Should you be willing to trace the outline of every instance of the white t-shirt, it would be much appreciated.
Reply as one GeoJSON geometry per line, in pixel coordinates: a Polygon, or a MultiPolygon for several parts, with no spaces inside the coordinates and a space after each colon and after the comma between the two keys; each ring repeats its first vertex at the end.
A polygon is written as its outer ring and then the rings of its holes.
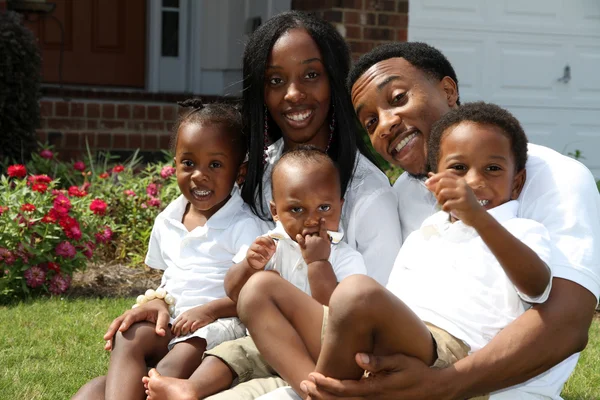
{"type": "MultiPolygon", "coordinates": [[[[297,242],[291,239],[283,227],[283,225],[278,221],[275,228],[266,234],[276,240],[276,251],[265,267],[265,270],[275,270],[285,279],[301,290],[312,296],[308,276],[308,267],[302,255],[300,247],[297,242]]],[[[360,253],[353,249],[346,242],[331,243],[331,252],[328,260],[332,266],[333,270],[338,282],[351,275],[358,274],[366,275],[367,271],[363,258],[360,253]]]]}
{"type": "MultiPolygon", "coordinates": [[[[543,294],[535,298],[519,293],[495,257],[475,229],[459,221],[451,224],[448,213],[440,211],[424,221],[420,229],[410,234],[404,243],[396,260],[386,288],[411,308],[421,319],[443,329],[468,344],[473,352],[481,349],[502,329],[513,321],[529,307],[529,303],[543,303],[548,297],[551,286],[550,281],[543,294]]],[[[547,264],[551,258],[553,249],[546,228],[537,222],[516,217],[519,202],[511,201],[487,211],[513,235],[527,245],[547,264]]]]}
{"type": "Polygon", "coordinates": [[[202,305],[214,300],[226,297],[224,286],[224,278],[229,268],[234,264],[233,259],[238,252],[246,250],[262,232],[259,220],[243,202],[238,188],[234,188],[230,199],[219,211],[209,218],[205,225],[197,227],[190,232],[181,222],[188,203],[184,196],[180,196],[166,207],[156,218],[152,231],[145,263],[150,267],[164,270],[161,286],[176,299],[174,318],[191,308],[202,305]]]}
{"type": "MultiPolygon", "coordinates": [[[[399,221],[397,199],[386,175],[361,154],[357,151],[357,160],[354,173],[345,193],[341,217],[341,229],[344,233],[344,241],[361,254],[367,267],[368,275],[382,284],[386,282],[401,244],[401,230],[399,225],[388,221],[399,221]]],[[[274,163],[282,156],[284,142],[280,139],[268,147],[267,154],[267,164],[263,177],[263,201],[266,206],[264,210],[269,210],[268,203],[272,200],[271,183],[271,174],[274,163]]]]}

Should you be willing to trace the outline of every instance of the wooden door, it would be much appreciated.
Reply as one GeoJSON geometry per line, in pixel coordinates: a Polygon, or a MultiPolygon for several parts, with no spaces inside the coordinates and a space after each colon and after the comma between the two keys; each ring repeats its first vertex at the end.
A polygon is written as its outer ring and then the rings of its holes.
{"type": "Polygon", "coordinates": [[[26,23],[39,39],[43,60],[43,82],[59,83],[59,62],[61,42],[61,30],[58,21],[62,23],[64,34],[63,42],[62,83],[67,84],[101,85],[106,86],[135,87],[143,88],[145,83],[146,25],[146,0],[50,0],[57,5],[52,15],[57,19],[46,16],[26,23]]]}

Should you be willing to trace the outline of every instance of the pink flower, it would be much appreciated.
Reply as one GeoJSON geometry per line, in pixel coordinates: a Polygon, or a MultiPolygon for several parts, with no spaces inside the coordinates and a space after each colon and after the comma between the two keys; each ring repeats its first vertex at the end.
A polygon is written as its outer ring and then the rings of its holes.
{"type": "Polygon", "coordinates": [[[25,203],[27,204],[23,204],[20,209],[25,212],[32,212],[36,210],[36,208],[33,204],[29,203],[25,203]]]}
{"type": "Polygon", "coordinates": [[[53,204],[53,208],[58,214],[63,215],[68,213],[72,206],[70,201],[68,197],[61,193],[59,193],[55,198],[53,204]]]}
{"type": "Polygon", "coordinates": [[[48,187],[46,184],[41,183],[37,183],[32,186],[32,190],[40,193],[44,193],[47,191],[48,187]]]}
{"type": "Polygon", "coordinates": [[[95,234],[96,242],[97,243],[108,243],[112,239],[113,233],[111,229],[107,226],[106,226],[103,231],[100,232],[95,234]]]}
{"type": "Polygon", "coordinates": [[[124,171],[124,166],[120,165],[115,166],[112,170],[113,172],[114,173],[119,173],[123,171],[124,171]]]}
{"type": "Polygon", "coordinates": [[[105,172],[103,174],[102,172],[99,176],[99,178],[104,179],[108,178],[109,176],[109,174],[105,172]]]}
{"type": "Polygon", "coordinates": [[[89,207],[92,212],[97,215],[105,215],[107,207],[107,205],[103,200],[96,198],[91,202],[90,207],[89,207]]]}
{"type": "Polygon", "coordinates": [[[50,283],[48,289],[52,294],[57,295],[64,293],[69,287],[71,282],[71,278],[70,276],[57,273],[51,278],[50,283]]]}
{"type": "Polygon", "coordinates": [[[157,195],[158,193],[158,188],[156,184],[152,183],[151,183],[147,186],[146,190],[146,194],[147,192],[148,196],[153,197],[157,195]]]}
{"type": "Polygon", "coordinates": [[[158,207],[156,208],[160,207],[161,203],[160,199],[152,197],[148,202],[147,202],[149,206],[158,207]]]}
{"type": "Polygon", "coordinates": [[[83,247],[83,254],[89,259],[91,259],[93,255],[93,251],[95,248],[96,247],[94,243],[90,242],[87,242],[83,247]]]}
{"type": "Polygon", "coordinates": [[[11,251],[5,248],[0,248],[0,261],[4,261],[4,264],[11,265],[16,261],[16,257],[15,256],[11,251]]]}
{"type": "Polygon", "coordinates": [[[76,254],[76,250],[74,246],[69,242],[67,241],[63,241],[58,244],[55,249],[56,255],[66,258],[73,258],[76,254]]]}
{"type": "Polygon", "coordinates": [[[67,238],[78,240],[80,239],[82,235],[79,223],[73,218],[69,216],[64,216],[60,219],[59,223],[63,230],[67,238]]]}
{"type": "Polygon", "coordinates": [[[48,150],[49,149],[45,149],[41,151],[40,154],[41,157],[47,159],[51,159],[53,158],[53,154],[52,151],[48,150]]]}
{"type": "Polygon", "coordinates": [[[26,176],[27,172],[26,167],[23,165],[19,164],[15,164],[8,167],[7,171],[9,176],[11,177],[22,178],[26,176]]]}
{"type": "Polygon", "coordinates": [[[26,279],[26,283],[28,287],[35,288],[41,286],[44,282],[46,277],[46,273],[43,269],[38,266],[34,266],[24,271],[24,276],[26,279]]]}
{"type": "Polygon", "coordinates": [[[73,167],[75,170],[83,172],[84,171],[86,166],[85,165],[83,161],[76,161],[78,162],[74,162],[73,167]]]}
{"type": "Polygon", "coordinates": [[[7,207],[1,206],[0,206],[0,215],[1,215],[10,208],[7,207]]]}
{"type": "Polygon", "coordinates": [[[28,185],[40,184],[49,184],[52,180],[53,179],[44,174],[40,174],[42,175],[33,175],[28,177],[28,185]]]}
{"type": "Polygon", "coordinates": [[[176,172],[176,169],[174,167],[170,166],[164,166],[161,171],[160,174],[163,179],[166,179],[171,176],[176,172]]]}
{"type": "Polygon", "coordinates": [[[87,195],[87,192],[81,190],[76,186],[71,186],[68,191],[69,196],[74,197],[83,197],[87,195]]]}
{"type": "Polygon", "coordinates": [[[132,197],[136,195],[134,191],[130,189],[124,190],[124,194],[130,197],[132,197]]]}
{"type": "Polygon", "coordinates": [[[146,203],[142,203],[140,206],[141,208],[145,209],[149,208],[148,207],[146,203]]]}

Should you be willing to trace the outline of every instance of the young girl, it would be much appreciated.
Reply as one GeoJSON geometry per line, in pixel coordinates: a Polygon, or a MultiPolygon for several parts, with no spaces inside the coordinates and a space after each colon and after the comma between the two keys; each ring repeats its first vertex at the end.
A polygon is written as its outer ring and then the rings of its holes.
{"type": "Polygon", "coordinates": [[[305,393],[308,383],[301,384],[313,370],[336,379],[358,379],[365,373],[356,366],[356,353],[384,355],[399,353],[418,358],[429,366],[444,368],[482,347],[533,303],[541,303],[547,299],[551,288],[551,273],[548,266],[552,253],[552,245],[545,227],[537,222],[516,217],[517,199],[525,179],[525,163],[527,155],[527,140],[521,126],[511,114],[497,106],[483,103],[471,103],[448,113],[434,126],[429,139],[428,158],[434,174],[427,182],[443,210],[424,221],[421,229],[410,234],[398,255],[386,289],[368,277],[351,277],[340,284],[332,294],[328,313],[312,299],[285,282],[277,282],[268,274],[258,274],[249,280],[239,297],[238,310],[241,319],[245,322],[261,353],[292,386],[296,392],[320,398],[312,392],[305,393]],[[323,325],[327,333],[321,342],[323,325]]]}
{"type": "Polygon", "coordinates": [[[193,108],[180,119],[175,136],[175,151],[176,177],[181,194],[155,219],[145,264],[165,271],[159,290],[150,290],[137,298],[140,305],[152,300],[169,306],[171,330],[161,330],[159,323],[139,322],[127,329],[122,329],[114,336],[105,337],[112,351],[106,382],[104,399],[144,399],[145,394],[142,378],[146,375],[147,367],[155,366],[163,375],[186,378],[199,366],[204,352],[223,342],[245,336],[245,329],[236,317],[235,304],[226,297],[223,284],[225,275],[237,253],[242,249],[242,258],[248,247],[261,232],[260,222],[244,204],[237,185],[243,181],[245,170],[244,160],[246,151],[239,112],[231,106],[222,104],[202,105],[199,100],[188,100],[181,105],[193,108]]]}
{"type": "MultiPolygon", "coordinates": [[[[247,254],[227,274],[225,285],[229,296],[235,300],[241,290],[251,290],[243,288],[250,277],[261,270],[275,271],[275,281],[286,281],[324,305],[329,304],[329,299],[338,282],[352,275],[367,273],[362,256],[343,241],[339,228],[342,203],[339,174],[331,159],[323,152],[311,146],[301,146],[284,154],[273,168],[273,199],[270,203],[270,209],[277,226],[266,235],[257,238],[248,250],[247,254]]],[[[188,381],[163,377],[154,371],[150,371],[150,378],[146,378],[149,400],[184,400],[204,398],[230,386],[233,381],[232,370],[241,382],[254,378],[271,376],[274,371],[259,354],[250,336],[225,343],[215,349],[188,381]]],[[[260,323],[269,324],[270,318],[266,316],[260,323]]]]}

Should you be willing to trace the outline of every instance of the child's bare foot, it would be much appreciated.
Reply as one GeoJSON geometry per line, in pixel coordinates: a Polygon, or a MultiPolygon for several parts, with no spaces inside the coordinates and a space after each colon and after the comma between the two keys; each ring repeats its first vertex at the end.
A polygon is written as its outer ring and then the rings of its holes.
{"type": "Polygon", "coordinates": [[[148,377],[143,377],[143,382],[146,389],[147,400],[198,400],[199,397],[191,384],[188,380],[162,376],[154,368],[149,371],[148,377]]]}

